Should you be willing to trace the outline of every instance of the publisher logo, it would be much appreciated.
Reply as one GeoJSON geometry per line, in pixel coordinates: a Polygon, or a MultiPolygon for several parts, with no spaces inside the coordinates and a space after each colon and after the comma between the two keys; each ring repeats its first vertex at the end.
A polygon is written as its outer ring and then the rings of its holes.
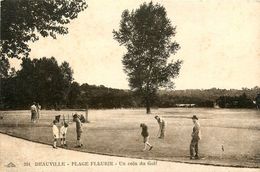
{"type": "Polygon", "coordinates": [[[17,166],[13,163],[11,162],[5,166],[8,168],[16,167],[17,166]]]}

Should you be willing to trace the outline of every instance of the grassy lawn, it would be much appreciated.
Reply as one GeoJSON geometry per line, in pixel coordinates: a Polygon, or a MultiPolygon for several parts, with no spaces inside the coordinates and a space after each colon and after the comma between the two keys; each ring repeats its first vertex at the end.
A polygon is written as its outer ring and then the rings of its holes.
{"type": "MultiPolygon", "coordinates": [[[[89,110],[89,117],[90,123],[83,126],[84,131],[82,136],[84,145],[82,149],[74,148],[76,141],[75,123],[70,123],[67,136],[68,144],[68,149],[105,154],[151,159],[212,164],[233,166],[256,167],[260,168],[260,111],[250,110],[211,109],[188,108],[186,109],[175,108],[173,109],[159,109],[153,110],[153,115],[146,115],[144,109],[96,110],[89,110]],[[202,129],[202,139],[199,146],[200,154],[204,159],[199,160],[189,160],[189,146],[191,138],[192,125],[191,116],[196,114],[199,118],[202,129]],[[142,121],[149,126],[150,139],[150,143],[154,145],[154,150],[145,152],[142,151],[143,145],[139,126],[142,121]],[[154,114],[158,114],[164,118],[166,122],[166,136],[164,140],[157,139],[158,125],[154,118],[154,114]],[[222,144],[225,148],[222,152],[222,144]]],[[[38,124],[30,124],[30,111],[1,111],[0,113],[3,119],[0,119],[0,132],[16,136],[43,143],[52,144],[52,122],[55,115],[61,115],[70,116],[76,111],[41,111],[41,118],[38,124]]],[[[85,112],[77,112],[81,115],[85,112]]]]}

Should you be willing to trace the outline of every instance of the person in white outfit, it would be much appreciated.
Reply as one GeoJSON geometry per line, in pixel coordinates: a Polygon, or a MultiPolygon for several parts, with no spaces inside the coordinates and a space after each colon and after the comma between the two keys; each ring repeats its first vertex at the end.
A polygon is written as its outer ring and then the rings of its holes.
{"type": "Polygon", "coordinates": [[[61,146],[66,146],[67,147],[66,141],[66,137],[68,126],[68,125],[65,121],[60,129],[60,132],[61,146]]]}
{"type": "Polygon", "coordinates": [[[59,130],[56,124],[57,124],[57,120],[54,120],[53,123],[53,128],[52,126],[54,140],[53,143],[53,148],[57,149],[57,141],[59,138],[59,130]]]}
{"type": "Polygon", "coordinates": [[[37,109],[36,104],[34,101],[33,104],[30,108],[31,110],[31,122],[35,123],[36,121],[37,113],[37,109]]]}

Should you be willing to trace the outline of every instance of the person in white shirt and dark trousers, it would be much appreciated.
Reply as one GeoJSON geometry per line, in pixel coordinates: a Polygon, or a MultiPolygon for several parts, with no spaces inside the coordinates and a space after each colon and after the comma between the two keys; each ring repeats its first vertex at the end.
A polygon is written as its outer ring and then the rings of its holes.
{"type": "Polygon", "coordinates": [[[52,132],[53,130],[53,139],[54,137],[53,144],[53,148],[57,149],[57,141],[59,138],[59,130],[56,124],[58,123],[57,120],[54,120],[53,123],[52,132]]]}

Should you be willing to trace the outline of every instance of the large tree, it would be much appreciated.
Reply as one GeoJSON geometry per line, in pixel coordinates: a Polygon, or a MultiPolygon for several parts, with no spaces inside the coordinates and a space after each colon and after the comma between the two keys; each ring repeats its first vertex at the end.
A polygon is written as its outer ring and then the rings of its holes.
{"type": "Polygon", "coordinates": [[[47,37],[48,35],[55,39],[57,34],[68,34],[68,29],[66,26],[71,20],[77,18],[79,12],[80,12],[87,8],[86,0],[2,0],[1,3],[1,60],[7,58],[11,58],[28,57],[30,50],[28,44],[31,40],[33,42],[39,39],[39,36],[47,37]]]}
{"type": "Polygon", "coordinates": [[[1,46],[0,65],[0,78],[4,78],[8,77],[8,72],[10,71],[10,67],[8,58],[15,58],[28,57],[30,50],[28,43],[30,42],[38,41],[41,36],[44,37],[50,36],[55,39],[57,34],[68,34],[68,29],[66,26],[69,22],[77,17],[79,12],[80,12],[87,8],[86,0],[1,0],[1,23],[0,27],[1,32],[0,36],[1,40],[0,44],[1,46]]]}
{"type": "Polygon", "coordinates": [[[178,60],[174,62],[173,60],[169,62],[170,54],[175,54],[180,48],[179,44],[171,39],[176,35],[176,27],[172,26],[171,22],[167,15],[165,8],[159,4],[153,4],[151,1],[149,4],[145,3],[141,5],[138,9],[130,11],[126,10],[123,12],[118,31],[113,30],[114,39],[127,48],[127,52],[123,57],[124,70],[128,76],[129,80],[129,86],[135,91],[141,95],[145,102],[147,113],[150,113],[150,109],[153,98],[156,94],[156,92],[159,88],[168,87],[172,88],[173,84],[174,84],[172,79],[178,76],[182,61],[178,60]]]}
{"type": "Polygon", "coordinates": [[[60,66],[54,57],[48,58],[43,57],[39,59],[22,58],[21,69],[17,71],[13,77],[3,78],[0,83],[1,87],[0,92],[1,93],[0,106],[2,103],[2,108],[25,108],[29,105],[34,101],[40,102],[44,107],[50,107],[54,105],[66,105],[68,95],[71,83],[73,79],[73,72],[71,68],[67,62],[63,62],[60,66]]]}

